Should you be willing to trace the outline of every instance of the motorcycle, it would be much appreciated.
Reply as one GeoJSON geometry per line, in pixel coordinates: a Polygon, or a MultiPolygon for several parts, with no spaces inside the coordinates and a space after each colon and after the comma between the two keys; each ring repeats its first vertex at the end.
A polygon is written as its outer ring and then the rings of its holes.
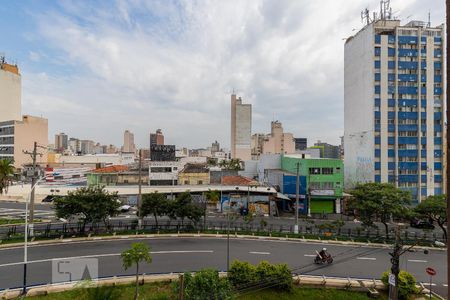
{"type": "Polygon", "coordinates": [[[331,264],[333,261],[333,259],[330,254],[328,254],[324,257],[322,257],[316,250],[317,255],[314,260],[314,263],[317,264],[326,264],[324,263],[331,264]]]}

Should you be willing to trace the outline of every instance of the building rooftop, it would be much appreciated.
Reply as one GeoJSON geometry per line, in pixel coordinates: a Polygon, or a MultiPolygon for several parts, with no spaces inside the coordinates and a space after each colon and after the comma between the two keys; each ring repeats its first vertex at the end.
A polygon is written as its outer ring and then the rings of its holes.
{"type": "Polygon", "coordinates": [[[110,166],[93,170],[92,172],[95,173],[117,173],[127,171],[130,169],[126,166],[122,165],[112,165],[114,166],[110,166]]]}
{"type": "Polygon", "coordinates": [[[206,164],[197,164],[187,163],[181,172],[182,173],[209,173],[209,169],[207,168],[206,164]]]}
{"type": "Polygon", "coordinates": [[[242,176],[239,175],[235,176],[223,176],[222,179],[221,183],[224,185],[239,186],[249,186],[247,185],[257,186],[259,185],[258,181],[242,176]]]}
{"type": "Polygon", "coordinates": [[[16,65],[9,64],[6,62],[4,57],[0,57],[0,69],[5,71],[10,72],[17,75],[20,75],[18,66],[16,65]]]}

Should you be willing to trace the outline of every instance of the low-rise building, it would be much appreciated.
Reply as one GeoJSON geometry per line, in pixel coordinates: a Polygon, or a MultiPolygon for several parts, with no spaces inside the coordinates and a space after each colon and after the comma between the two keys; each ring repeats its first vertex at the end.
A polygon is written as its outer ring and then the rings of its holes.
{"type": "Polygon", "coordinates": [[[338,159],[313,159],[303,158],[298,155],[284,155],[281,160],[281,169],[292,174],[297,174],[297,168],[301,177],[305,177],[306,189],[302,189],[307,194],[301,196],[304,200],[303,204],[312,213],[341,213],[341,202],[343,197],[344,179],[344,168],[342,160],[338,159]]]}
{"type": "Polygon", "coordinates": [[[24,153],[24,151],[33,152],[34,142],[36,142],[39,147],[39,151],[37,151],[42,154],[37,156],[37,163],[44,166],[47,161],[48,133],[48,119],[26,115],[23,116],[21,121],[15,120],[0,122],[0,159],[11,159],[14,163],[15,168],[20,169],[26,164],[32,164],[32,157],[28,154],[24,153]]]}
{"type": "Polygon", "coordinates": [[[205,164],[195,164],[188,163],[184,167],[178,174],[178,181],[180,185],[210,185],[210,174],[209,170],[205,164]]]}
{"type": "Polygon", "coordinates": [[[178,173],[180,169],[181,163],[177,161],[149,161],[149,186],[171,186],[178,185],[178,173]]]}
{"type": "MultiPolygon", "coordinates": [[[[88,185],[103,185],[107,186],[126,185],[139,185],[139,170],[132,169],[128,166],[118,165],[114,165],[116,166],[111,166],[97,169],[87,174],[88,185]]],[[[149,180],[148,179],[149,176],[147,172],[141,171],[141,181],[142,185],[148,185],[149,180]]]]}

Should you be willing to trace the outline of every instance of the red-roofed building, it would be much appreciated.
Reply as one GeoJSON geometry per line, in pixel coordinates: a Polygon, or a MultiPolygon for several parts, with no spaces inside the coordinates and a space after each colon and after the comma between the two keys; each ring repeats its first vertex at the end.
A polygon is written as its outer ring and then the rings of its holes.
{"type": "Polygon", "coordinates": [[[259,185],[258,181],[257,181],[253,179],[238,175],[236,176],[223,176],[221,182],[222,185],[227,185],[246,186],[257,186],[259,185]]]}

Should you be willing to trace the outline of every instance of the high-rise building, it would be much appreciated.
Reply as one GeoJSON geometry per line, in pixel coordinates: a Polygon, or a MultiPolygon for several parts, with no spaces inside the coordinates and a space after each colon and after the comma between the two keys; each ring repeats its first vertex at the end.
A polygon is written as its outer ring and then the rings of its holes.
{"type": "Polygon", "coordinates": [[[443,175],[444,113],[443,105],[444,95],[443,85],[445,81],[444,64],[444,26],[432,27],[424,22],[412,21],[405,25],[401,25],[399,20],[392,20],[387,10],[382,10],[379,19],[371,22],[367,17],[368,24],[356,34],[345,41],[345,83],[344,87],[345,109],[345,181],[349,188],[359,182],[389,182],[411,192],[415,200],[419,202],[427,196],[437,194],[442,194],[444,185],[443,175]]]}
{"type": "Polygon", "coordinates": [[[219,152],[220,150],[220,143],[216,141],[213,143],[212,144],[211,149],[211,153],[214,154],[215,152],[219,152]]]}
{"type": "Polygon", "coordinates": [[[125,130],[124,135],[124,143],[122,148],[122,152],[130,153],[134,153],[136,150],[134,142],[134,134],[129,131],[130,130],[125,130]]]}
{"type": "Polygon", "coordinates": [[[317,141],[312,148],[318,148],[320,151],[320,158],[336,159],[340,159],[341,155],[340,154],[340,147],[323,142],[319,141],[317,141]]]}
{"type": "Polygon", "coordinates": [[[59,152],[63,152],[63,151],[68,149],[68,138],[67,134],[63,133],[60,133],[55,135],[55,144],[54,146],[56,151],[59,152]]]}
{"type": "Polygon", "coordinates": [[[164,145],[164,136],[161,129],[157,129],[155,133],[151,133],[150,136],[150,147],[153,145],[164,145]]]}
{"type": "Polygon", "coordinates": [[[89,154],[93,154],[95,153],[94,149],[95,145],[95,142],[91,140],[80,140],[81,155],[82,154],[84,155],[89,154]]]}
{"type": "Polygon", "coordinates": [[[21,108],[21,76],[17,65],[13,65],[6,63],[5,58],[0,55],[0,122],[7,121],[22,121],[21,108]]]}
{"type": "Polygon", "coordinates": [[[68,149],[74,154],[81,154],[81,141],[79,139],[75,138],[70,138],[68,142],[68,149]]]}
{"type": "Polygon", "coordinates": [[[292,133],[285,133],[282,126],[281,122],[277,121],[271,121],[271,133],[266,135],[262,134],[254,134],[251,139],[251,150],[252,156],[255,160],[261,154],[291,154],[295,152],[295,144],[294,139],[292,133]]]}
{"type": "Polygon", "coordinates": [[[237,98],[235,94],[231,94],[231,159],[251,160],[251,134],[252,112],[252,108],[251,104],[242,104],[242,97],[237,98]]]}
{"type": "Polygon", "coordinates": [[[307,138],[294,138],[295,146],[295,150],[297,151],[306,150],[307,148],[307,138]]]}
{"type": "Polygon", "coordinates": [[[23,152],[26,151],[33,151],[34,143],[35,141],[39,146],[39,152],[43,154],[37,156],[37,163],[47,163],[47,152],[45,149],[48,145],[48,119],[25,115],[20,122],[15,120],[0,122],[0,159],[12,159],[15,167],[20,169],[26,164],[31,164],[32,160],[30,155],[23,152]]]}

